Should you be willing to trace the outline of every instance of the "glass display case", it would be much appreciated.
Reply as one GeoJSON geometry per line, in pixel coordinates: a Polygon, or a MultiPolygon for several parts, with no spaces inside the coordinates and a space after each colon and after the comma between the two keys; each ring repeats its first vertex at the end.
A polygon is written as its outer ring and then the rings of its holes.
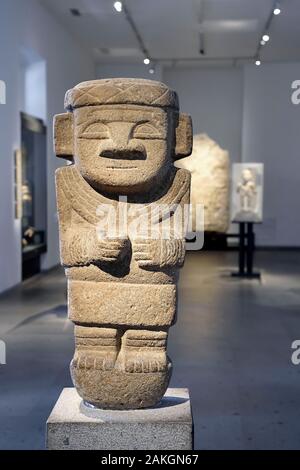
{"type": "Polygon", "coordinates": [[[47,248],[47,198],[46,137],[46,128],[42,120],[33,117],[25,113],[21,113],[21,185],[20,192],[22,243],[22,274],[24,279],[33,275],[40,271],[40,260],[41,254],[46,252],[47,248]]]}

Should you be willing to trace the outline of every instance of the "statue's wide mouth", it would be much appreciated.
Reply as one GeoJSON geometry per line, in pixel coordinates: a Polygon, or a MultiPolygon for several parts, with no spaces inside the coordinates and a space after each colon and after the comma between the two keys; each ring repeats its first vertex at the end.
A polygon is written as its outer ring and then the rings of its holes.
{"type": "Polygon", "coordinates": [[[106,169],[111,170],[109,169],[116,170],[134,170],[138,168],[135,166],[127,166],[121,165],[123,166],[119,165],[120,166],[115,165],[113,166],[107,166],[106,169]]]}
{"type": "Polygon", "coordinates": [[[104,158],[127,161],[128,160],[145,160],[146,158],[146,152],[141,150],[112,150],[108,149],[110,150],[103,150],[99,155],[100,157],[104,158]]]}

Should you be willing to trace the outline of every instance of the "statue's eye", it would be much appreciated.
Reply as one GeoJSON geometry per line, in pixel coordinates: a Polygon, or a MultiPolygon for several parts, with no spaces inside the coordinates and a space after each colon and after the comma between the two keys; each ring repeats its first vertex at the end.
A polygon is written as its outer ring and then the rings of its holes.
{"type": "Polygon", "coordinates": [[[145,139],[149,138],[150,139],[161,138],[161,136],[159,132],[155,127],[148,123],[141,123],[143,124],[139,124],[134,128],[133,133],[133,138],[141,139],[145,139]]]}
{"type": "Polygon", "coordinates": [[[105,139],[109,138],[109,130],[107,126],[105,124],[97,122],[98,123],[94,123],[87,126],[81,135],[82,138],[91,139],[105,139]]]}

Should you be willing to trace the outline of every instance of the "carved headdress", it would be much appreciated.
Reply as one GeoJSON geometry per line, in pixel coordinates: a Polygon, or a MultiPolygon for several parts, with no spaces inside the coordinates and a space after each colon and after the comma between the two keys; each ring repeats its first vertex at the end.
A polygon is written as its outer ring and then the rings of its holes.
{"type": "Polygon", "coordinates": [[[117,78],[115,79],[107,79],[82,82],[66,93],[65,100],[65,108],[69,110],[83,106],[117,104],[135,104],[149,106],[168,107],[178,111],[179,105],[177,93],[162,83],[157,81],[141,79],[117,78]]]}

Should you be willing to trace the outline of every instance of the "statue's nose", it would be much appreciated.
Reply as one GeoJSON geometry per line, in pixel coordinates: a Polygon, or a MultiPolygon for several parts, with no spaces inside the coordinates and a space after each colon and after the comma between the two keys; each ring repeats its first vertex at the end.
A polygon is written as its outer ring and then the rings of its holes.
{"type": "Polygon", "coordinates": [[[128,146],[130,139],[132,133],[133,123],[121,122],[117,122],[119,123],[110,123],[109,126],[110,133],[110,137],[115,147],[120,150],[125,150],[128,146]]]}
{"type": "Polygon", "coordinates": [[[110,139],[104,140],[101,146],[99,155],[104,158],[130,160],[146,160],[146,150],[143,144],[131,141],[132,131],[134,124],[132,123],[109,123],[110,139]]]}

